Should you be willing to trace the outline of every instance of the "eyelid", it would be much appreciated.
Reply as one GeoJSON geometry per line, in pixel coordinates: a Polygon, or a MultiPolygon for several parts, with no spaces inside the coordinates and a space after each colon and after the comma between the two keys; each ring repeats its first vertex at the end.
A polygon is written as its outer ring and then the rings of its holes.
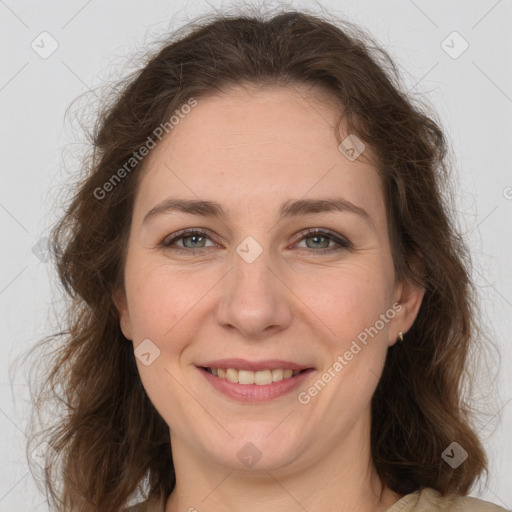
{"type": "MultiPolygon", "coordinates": [[[[168,248],[172,246],[171,243],[184,237],[188,234],[189,237],[195,234],[201,234],[206,236],[213,241],[216,238],[211,231],[206,228],[186,228],[166,236],[159,245],[161,245],[168,248]]],[[[177,247],[178,250],[183,248],[177,247]]],[[[188,249],[189,253],[192,250],[188,249]]]]}
{"type": "MultiPolygon", "coordinates": [[[[324,236],[339,245],[330,248],[314,250],[316,249],[299,248],[308,252],[321,253],[327,253],[343,249],[348,249],[353,247],[352,243],[345,237],[325,228],[308,228],[298,233],[295,241],[293,245],[301,241],[309,236],[315,235],[324,236]]],[[[218,237],[206,228],[185,228],[165,237],[159,245],[164,248],[184,252],[199,252],[208,249],[208,247],[189,249],[177,246],[173,246],[172,243],[185,237],[189,234],[189,236],[196,235],[204,235],[213,242],[218,243],[214,240],[218,237]]]]}
{"type": "Polygon", "coordinates": [[[322,228],[309,228],[302,231],[298,234],[298,238],[294,244],[299,242],[308,237],[313,235],[324,236],[328,238],[338,244],[338,246],[318,250],[310,249],[304,249],[308,251],[308,252],[321,253],[319,254],[332,252],[337,250],[353,248],[353,244],[345,237],[334,232],[328,229],[322,228]]]}

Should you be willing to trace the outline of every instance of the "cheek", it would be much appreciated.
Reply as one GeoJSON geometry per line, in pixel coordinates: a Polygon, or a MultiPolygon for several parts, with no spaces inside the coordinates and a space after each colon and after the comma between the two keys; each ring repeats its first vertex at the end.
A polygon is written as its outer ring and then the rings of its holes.
{"type": "Polygon", "coordinates": [[[206,267],[193,269],[189,266],[176,267],[166,262],[153,262],[146,258],[127,267],[126,280],[126,289],[133,334],[135,344],[148,337],[168,353],[181,351],[186,342],[211,310],[211,298],[218,290],[223,273],[206,267]],[[180,345],[180,340],[185,340],[180,345]]]}
{"type": "Polygon", "coordinates": [[[200,291],[194,288],[190,282],[179,278],[179,276],[161,267],[153,267],[149,264],[139,267],[135,265],[127,269],[126,288],[131,322],[135,341],[139,341],[145,338],[159,340],[163,339],[168,332],[173,329],[192,307],[200,291]]]}
{"type": "MultiPolygon", "coordinates": [[[[377,262],[374,266],[370,264],[330,270],[324,274],[312,276],[306,280],[297,281],[296,286],[297,294],[310,311],[309,316],[313,314],[319,318],[321,328],[334,347],[341,348],[348,344],[367,328],[374,325],[381,315],[386,313],[392,305],[392,287],[385,271],[377,262]]],[[[387,322],[384,327],[380,329],[384,335],[387,329],[387,322]]]]}

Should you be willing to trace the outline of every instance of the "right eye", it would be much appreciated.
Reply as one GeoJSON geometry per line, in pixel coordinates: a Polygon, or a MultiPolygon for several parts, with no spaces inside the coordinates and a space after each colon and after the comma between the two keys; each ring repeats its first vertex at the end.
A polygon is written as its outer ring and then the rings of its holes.
{"type": "MultiPolygon", "coordinates": [[[[206,249],[208,246],[204,245],[206,241],[211,239],[207,232],[203,230],[195,228],[189,228],[170,235],[173,237],[171,238],[167,237],[161,242],[161,246],[167,249],[189,252],[196,250],[206,249]],[[175,244],[181,240],[182,246],[175,244]]],[[[209,247],[216,246],[214,244],[209,247]]]]}

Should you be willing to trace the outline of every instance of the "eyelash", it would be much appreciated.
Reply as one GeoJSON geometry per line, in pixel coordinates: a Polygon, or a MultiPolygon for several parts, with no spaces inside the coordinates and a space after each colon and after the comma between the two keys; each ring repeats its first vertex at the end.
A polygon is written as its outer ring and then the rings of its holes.
{"type": "MultiPolygon", "coordinates": [[[[173,246],[176,241],[196,235],[205,236],[212,241],[214,241],[208,231],[195,228],[189,228],[180,231],[174,234],[172,239],[168,240],[167,236],[159,245],[163,248],[184,253],[187,252],[201,252],[210,248],[209,247],[197,248],[195,249],[173,246]]],[[[328,231],[314,228],[311,228],[302,233],[301,238],[297,241],[300,242],[306,238],[310,238],[314,236],[319,236],[327,238],[332,241],[336,242],[339,246],[325,249],[315,250],[316,249],[300,248],[317,253],[325,254],[351,248],[352,244],[345,238],[339,237],[328,231]]]]}

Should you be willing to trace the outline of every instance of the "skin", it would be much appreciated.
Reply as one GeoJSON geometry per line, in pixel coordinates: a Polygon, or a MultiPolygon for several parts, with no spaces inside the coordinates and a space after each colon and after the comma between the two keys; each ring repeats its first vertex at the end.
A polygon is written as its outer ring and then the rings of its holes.
{"type": "Polygon", "coordinates": [[[166,512],[194,510],[223,511],[384,511],[401,497],[383,485],[375,471],[370,452],[370,401],[383,369],[387,348],[414,323],[424,291],[407,280],[398,281],[394,273],[383,194],[377,171],[361,157],[351,162],[339,151],[333,128],[338,110],[318,90],[301,86],[258,89],[253,86],[238,86],[202,100],[150,154],[136,196],[125,266],[125,288],[115,293],[122,331],[135,347],[148,338],[161,352],[148,367],[137,359],[140,377],[150,399],[169,426],[178,484],[166,503],[166,512]],[[307,404],[298,403],[296,391],[265,403],[240,403],[215,391],[194,365],[210,360],[233,357],[255,360],[278,358],[302,363],[315,368],[302,390],[306,390],[345,352],[364,329],[371,326],[397,302],[403,306],[353,359],[307,404]],[[350,212],[326,212],[278,220],[280,204],[288,200],[342,197],[367,211],[370,220],[350,212]],[[218,201],[229,214],[223,219],[172,211],[141,222],[148,211],[169,197],[218,201]],[[181,247],[186,253],[158,245],[183,228],[204,228],[212,233],[205,239],[177,239],[172,247],[181,247]],[[248,264],[235,250],[247,236],[252,236],[264,250],[254,262],[248,264]],[[243,466],[236,453],[249,441],[259,448],[261,459],[251,468],[243,466]],[[320,253],[338,246],[333,239],[304,234],[308,227],[328,230],[351,243],[349,248],[320,253]]]}

